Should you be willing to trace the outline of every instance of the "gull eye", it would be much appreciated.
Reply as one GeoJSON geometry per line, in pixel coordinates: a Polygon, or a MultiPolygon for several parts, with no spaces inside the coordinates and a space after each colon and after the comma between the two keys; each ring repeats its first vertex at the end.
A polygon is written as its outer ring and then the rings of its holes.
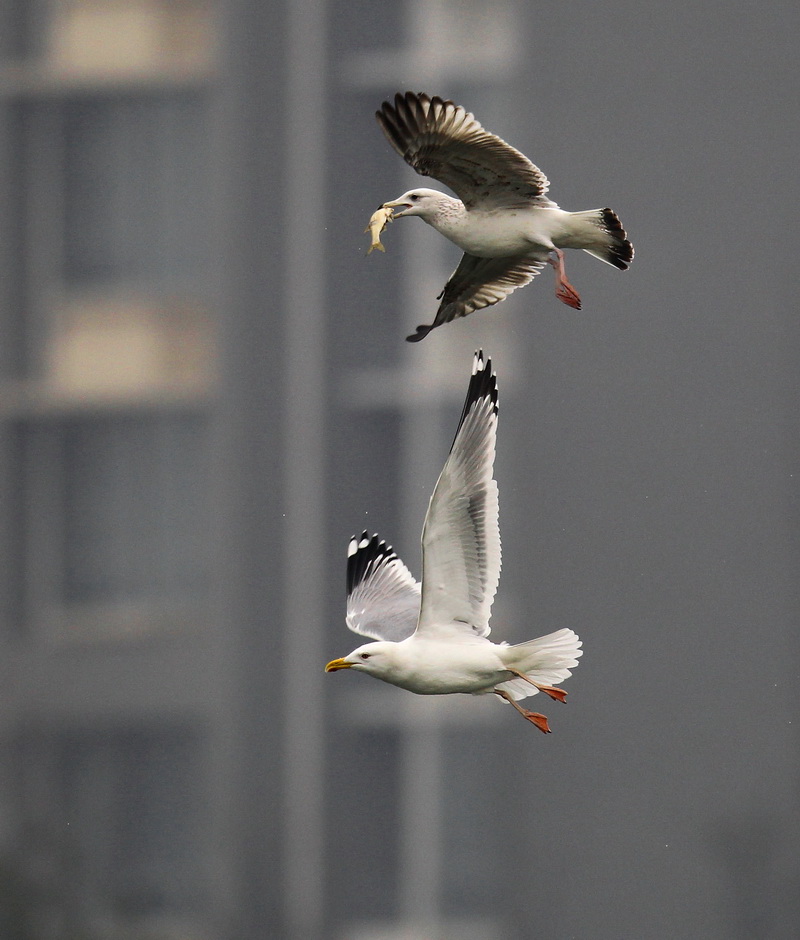
{"type": "Polygon", "coordinates": [[[420,197],[419,194],[414,193],[410,195],[410,199],[413,201],[418,201],[420,197]]]}
{"type": "Polygon", "coordinates": [[[360,654],[360,658],[363,660],[367,660],[370,656],[370,654],[365,652],[360,654]]]}

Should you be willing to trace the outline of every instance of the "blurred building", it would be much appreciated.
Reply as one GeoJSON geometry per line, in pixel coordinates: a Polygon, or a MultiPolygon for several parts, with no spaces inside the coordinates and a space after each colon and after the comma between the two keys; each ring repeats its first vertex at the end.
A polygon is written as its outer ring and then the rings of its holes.
{"type": "MultiPolygon", "coordinates": [[[[501,927],[483,875],[479,898],[443,857],[457,848],[471,866],[468,834],[448,824],[443,775],[465,760],[458,736],[471,721],[457,708],[427,708],[369,687],[346,693],[324,686],[321,668],[331,649],[350,645],[342,620],[345,532],[374,523],[414,555],[425,503],[459,413],[474,340],[410,351],[401,342],[407,326],[429,316],[429,298],[451,265],[400,231],[393,248],[414,277],[401,286],[396,263],[359,284],[363,223],[374,202],[403,188],[403,173],[370,120],[376,102],[410,70],[435,85],[493,87],[507,82],[516,52],[514,12],[500,5],[485,36],[479,10],[465,19],[460,41],[479,59],[479,76],[456,53],[433,64],[429,40],[395,41],[400,32],[429,37],[452,13],[447,3],[385,9],[377,14],[373,45],[346,4],[214,5],[204,0],[58,0],[5,5],[2,34],[3,259],[2,427],[3,521],[3,858],[19,921],[7,929],[35,938],[373,936],[443,927],[448,935],[486,937],[501,927]],[[371,813],[355,844],[329,858],[330,820],[371,813]],[[344,766],[325,747],[330,739],[354,745],[344,766]],[[354,113],[366,120],[341,134],[354,113]]],[[[499,714],[480,718],[477,739],[489,746],[499,714]]]]}
{"type": "MultiPolygon", "coordinates": [[[[787,410],[795,358],[783,332],[768,340],[720,294],[701,318],[691,305],[709,279],[725,284],[722,249],[673,279],[651,260],[681,250],[687,212],[663,207],[653,228],[652,198],[690,143],[659,138],[649,121],[654,106],[634,77],[646,75],[662,109],[694,119],[708,149],[706,121],[653,65],[660,52],[718,30],[718,20],[685,27],[666,9],[660,32],[621,35],[628,15],[548,10],[547,24],[519,1],[420,0],[368,5],[337,0],[6,0],[0,11],[0,937],[12,940],[524,940],[536,932],[610,940],[674,936],[790,938],[800,914],[793,868],[798,832],[783,811],[797,808],[796,749],[787,748],[783,689],[798,654],[785,628],[796,605],[791,554],[779,529],[789,494],[767,423],[737,423],[739,416],[787,410]],[[494,700],[419,698],[351,674],[324,676],[324,663],[358,645],[343,624],[346,540],[364,528],[386,537],[415,572],[423,514],[458,418],[474,349],[494,357],[502,396],[498,467],[505,564],[493,620],[495,637],[515,642],[571,625],[588,645],[567,709],[547,703],[555,734],[545,739],[494,700]],[[406,87],[452,96],[555,176],[554,196],[567,208],[613,204],[651,259],[640,280],[572,258],[571,277],[592,296],[592,313],[577,318],[554,301],[549,273],[504,303],[409,346],[402,337],[428,319],[458,252],[414,219],[386,231],[387,254],[364,259],[368,215],[417,179],[383,140],[372,115],[382,99],[406,87]],[[775,380],[747,385],[736,402],[714,393],[732,360],[747,377],[746,356],[762,354],[775,380]],[[764,694],[754,711],[743,708],[739,659],[758,645],[764,694]],[[774,624],[761,620],[750,582],[768,586],[774,624]],[[752,475],[772,482],[757,494],[733,457],[746,447],[752,475]],[[634,79],[605,69],[623,42],[634,79]],[[605,128],[627,128],[636,162],[605,128]],[[748,750],[728,734],[732,708],[748,750]],[[571,75],[580,75],[580,95],[564,92],[571,75]],[[715,359],[718,331],[733,339],[715,359]],[[783,732],[760,734],[777,715],[783,732]],[[551,132],[537,135],[535,109],[551,132]]],[[[723,202],[715,181],[751,170],[743,158],[694,182],[706,200],[723,202]]],[[[732,158],[758,150],[744,123],[718,144],[732,158]]],[[[690,68],[716,70],[706,44],[690,68]]],[[[763,45],[780,71],[780,45],[763,45]]]]}
{"type": "Polygon", "coordinates": [[[207,895],[214,807],[210,754],[222,728],[219,684],[205,678],[213,671],[207,644],[214,600],[210,441],[218,391],[217,303],[212,258],[210,121],[216,38],[211,4],[80,0],[29,3],[9,0],[0,13],[0,136],[2,352],[0,399],[2,462],[2,794],[2,894],[15,905],[4,910],[3,937],[49,938],[218,935],[207,895]]]}

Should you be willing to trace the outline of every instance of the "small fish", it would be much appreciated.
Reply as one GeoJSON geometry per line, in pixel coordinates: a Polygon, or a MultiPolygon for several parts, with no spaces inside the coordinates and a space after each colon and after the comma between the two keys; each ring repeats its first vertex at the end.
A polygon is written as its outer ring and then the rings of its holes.
{"type": "Polygon", "coordinates": [[[388,223],[392,221],[393,217],[393,208],[381,206],[372,214],[367,227],[364,231],[370,233],[372,239],[371,244],[367,252],[367,256],[376,248],[382,252],[385,252],[385,248],[380,240],[380,235],[388,223]]]}

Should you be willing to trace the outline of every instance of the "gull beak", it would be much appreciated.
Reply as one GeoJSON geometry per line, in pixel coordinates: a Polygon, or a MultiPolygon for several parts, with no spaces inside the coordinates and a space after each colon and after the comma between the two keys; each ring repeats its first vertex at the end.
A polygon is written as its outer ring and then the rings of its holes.
{"type": "MultiPolygon", "coordinates": [[[[402,206],[405,209],[409,209],[412,207],[411,203],[401,200],[395,200],[383,204],[380,208],[394,208],[402,206]]],[[[393,218],[398,218],[402,216],[404,212],[395,212],[393,218]]]]}
{"type": "Polygon", "coordinates": [[[336,671],[342,669],[350,668],[352,664],[343,658],[338,658],[328,663],[325,668],[325,673],[336,671]]]}

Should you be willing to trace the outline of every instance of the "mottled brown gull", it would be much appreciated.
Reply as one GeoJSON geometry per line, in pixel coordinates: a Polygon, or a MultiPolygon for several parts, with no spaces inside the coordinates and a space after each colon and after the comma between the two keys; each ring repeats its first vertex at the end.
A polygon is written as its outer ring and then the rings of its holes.
{"type": "Polygon", "coordinates": [[[437,326],[503,300],[510,292],[529,283],[548,262],[556,272],[556,297],[576,310],[581,308],[580,296],[566,278],[563,248],[582,249],[599,259],[624,271],[633,260],[633,248],[616,213],[608,207],[568,213],[547,197],[549,179],[528,158],[495,135],[486,131],[470,112],[450,101],[420,93],[396,94],[393,104],[385,101],[376,116],[390,144],[421,175],[433,177],[451,188],[458,198],[431,189],[415,188],[383,206],[397,209],[392,218],[417,215],[463,250],[463,257],[439,297],[441,301],[433,323],[419,326],[409,341],[419,341],[437,326]]]}

